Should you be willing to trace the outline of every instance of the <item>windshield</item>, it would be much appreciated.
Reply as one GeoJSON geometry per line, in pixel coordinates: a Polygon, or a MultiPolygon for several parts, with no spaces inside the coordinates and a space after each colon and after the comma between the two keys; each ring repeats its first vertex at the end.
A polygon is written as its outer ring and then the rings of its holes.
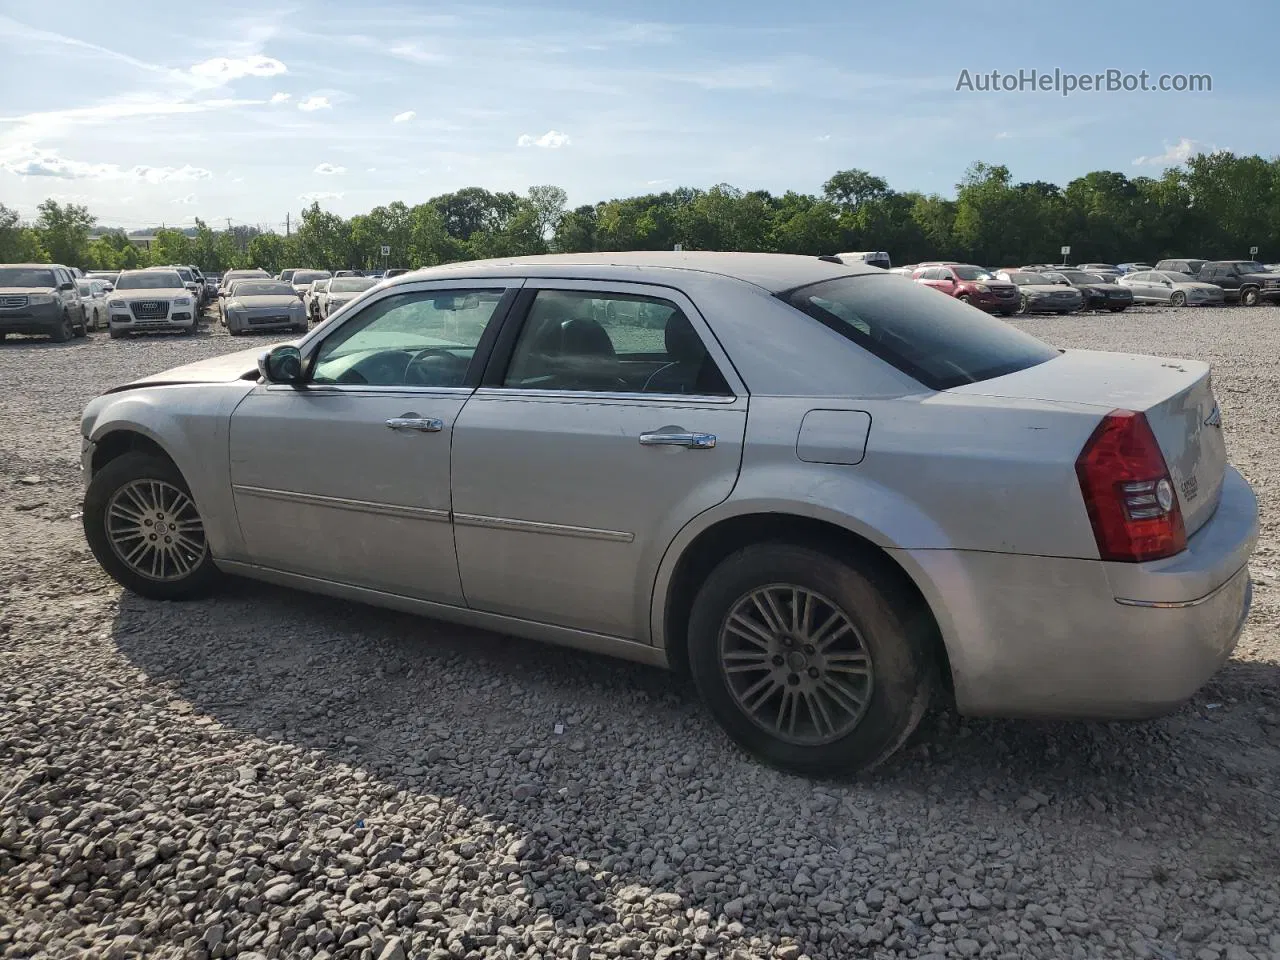
{"type": "Polygon", "coordinates": [[[375,281],[369,278],[351,277],[342,277],[330,281],[327,287],[328,292],[332,293],[349,292],[359,292],[370,289],[375,285],[375,281]]]}
{"type": "Polygon", "coordinates": [[[92,293],[92,288],[89,282],[84,280],[77,281],[78,292],[83,296],[90,296],[92,293]]]}
{"type": "Polygon", "coordinates": [[[235,296],[240,297],[275,296],[286,296],[296,298],[296,292],[290,284],[280,281],[269,281],[247,280],[237,282],[234,289],[235,296]]]}
{"type": "Polygon", "coordinates": [[[965,265],[951,266],[952,271],[959,279],[967,281],[974,281],[994,279],[991,273],[980,267],[965,265]]]}
{"type": "Polygon", "coordinates": [[[1073,284],[1091,284],[1104,282],[1101,278],[1091,274],[1079,271],[1062,271],[1058,274],[1064,277],[1073,284]]]}
{"type": "Polygon", "coordinates": [[[5,267],[0,269],[0,287],[55,288],[56,284],[52,271],[36,268],[19,268],[5,267]]]}
{"type": "Polygon", "coordinates": [[[1267,272],[1263,264],[1255,261],[1248,262],[1240,262],[1236,264],[1237,270],[1240,274],[1247,274],[1267,272]]]}
{"type": "Polygon", "coordinates": [[[1050,281],[1044,276],[1040,274],[1022,271],[1015,271],[1008,274],[1009,279],[1014,283],[1018,285],[1049,285],[1050,281]]]}
{"type": "Polygon", "coordinates": [[[279,278],[281,281],[290,282],[294,276],[298,271],[295,269],[287,269],[282,271],[279,278]]]}
{"type": "Polygon", "coordinates": [[[176,271],[184,282],[194,282],[194,275],[187,269],[180,268],[176,271]]]}
{"type": "Polygon", "coordinates": [[[1049,283],[1062,284],[1069,284],[1070,280],[1063,273],[1056,271],[1045,271],[1041,274],[1049,283]]]}
{"type": "Polygon", "coordinates": [[[270,279],[269,275],[264,271],[256,270],[245,270],[241,271],[230,271],[224,277],[227,281],[249,278],[257,278],[270,279]]]}
{"type": "Polygon", "coordinates": [[[329,271],[319,271],[299,270],[292,276],[292,283],[296,286],[307,284],[320,279],[328,279],[331,275],[329,271]]]}
{"type": "Polygon", "coordinates": [[[963,303],[916,284],[906,284],[888,275],[862,275],[821,282],[778,295],[792,306],[828,326],[933,390],[939,390],[989,379],[1037,365],[1058,356],[1056,349],[996,318],[980,314],[963,303]]]}
{"type": "Polygon", "coordinates": [[[132,274],[122,274],[116,286],[116,290],[145,289],[168,289],[183,288],[183,283],[178,273],[173,271],[156,271],[132,274]]]}

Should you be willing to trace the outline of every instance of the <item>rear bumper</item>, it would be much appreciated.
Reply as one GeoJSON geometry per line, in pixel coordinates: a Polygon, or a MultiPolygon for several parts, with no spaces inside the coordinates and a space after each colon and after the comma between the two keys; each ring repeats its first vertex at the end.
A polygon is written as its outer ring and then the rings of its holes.
{"type": "Polygon", "coordinates": [[[1144,565],[965,551],[895,551],[895,555],[916,579],[938,617],[951,664],[958,710],[966,714],[1037,718],[1124,719],[1165,714],[1195,694],[1232,653],[1248,614],[1253,593],[1247,565],[1259,535],[1257,501],[1247,482],[1233,468],[1228,468],[1218,509],[1178,556],[1144,565]]]}

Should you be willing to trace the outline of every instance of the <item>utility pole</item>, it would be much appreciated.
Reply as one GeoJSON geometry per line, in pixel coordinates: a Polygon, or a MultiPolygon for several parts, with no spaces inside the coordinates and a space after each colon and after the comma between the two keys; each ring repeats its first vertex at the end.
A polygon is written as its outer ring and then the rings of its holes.
{"type": "Polygon", "coordinates": [[[286,239],[291,235],[291,213],[286,213],[286,239]]]}

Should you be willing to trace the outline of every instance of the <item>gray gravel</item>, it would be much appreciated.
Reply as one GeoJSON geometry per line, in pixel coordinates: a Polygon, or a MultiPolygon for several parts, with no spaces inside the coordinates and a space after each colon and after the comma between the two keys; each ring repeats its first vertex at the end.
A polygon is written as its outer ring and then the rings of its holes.
{"type": "Polygon", "coordinates": [[[687,688],[661,672],[254,584],[237,583],[211,601],[173,606],[126,596],[94,565],[80,534],[77,420],[83,403],[103,388],[167,366],[247,346],[222,335],[115,342],[102,335],[63,346],[14,339],[0,346],[0,835],[0,957],[113,958],[569,958],[1140,957],[1218,960],[1280,957],[1280,559],[1280,308],[1243,308],[1026,320],[1022,325],[1057,343],[1211,359],[1232,455],[1261,495],[1266,526],[1255,566],[1256,608],[1234,660],[1193,703],[1172,717],[1144,724],[1037,724],[963,720],[945,711],[928,718],[905,752],[871,779],[817,784],[762,769],[729,746],[687,688]]]}

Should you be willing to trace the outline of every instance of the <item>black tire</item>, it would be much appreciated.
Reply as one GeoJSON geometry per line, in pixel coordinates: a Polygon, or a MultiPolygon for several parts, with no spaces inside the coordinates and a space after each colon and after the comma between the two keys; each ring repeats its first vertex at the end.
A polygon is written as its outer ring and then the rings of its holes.
{"type": "Polygon", "coordinates": [[[1128,307],[1127,303],[1124,305],[1115,305],[1108,308],[1111,312],[1115,313],[1124,312],[1128,307]]]}
{"type": "Polygon", "coordinates": [[[124,336],[123,332],[115,329],[113,329],[108,326],[108,334],[111,339],[119,339],[124,336]]]}
{"type": "Polygon", "coordinates": [[[77,338],[83,338],[87,336],[89,331],[87,315],[83,314],[80,324],[73,329],[73,336],[77,338]]]}
{"type": "Polygon", "coordinates": [[[1250,287],[1241,291],[1240,300],[1241,304],[1245,306],[1252,307],[1257,306],[1260,302],[1260,294],[1257,288],[1250,287]]]}
{"type": "Polygon", "coordinates": [[[1020,315],[1026,315],[1030,313],[1030,303],[1026,295],[1020,295],[1019,302],[1016,312],[1020,315]]]}
{"type": "Polygon", "coordinates": [[[1186,294],[1182,291],[1176,290],[1171,293],[1170,304],[1177,307],[1185,306],[1187,301],[1186,294]]]}
{"type": "Polygon", "coordinates": [[[297,324],[292,328],[294,332],[304,334],[308,331],[309,327],[307,324],[297,324]]]}
{"type": "Polygon", "coordinates": [[[61,316],[58,325],[51,330],[49,335],[51,340],[58,343],[64,343],[70,341],[74,335],[74,327],[70,318],[69,314],[64,312],[61,316]]]}
{"type": "Polygon", "coordinates": [[[955,298],[960,302],[967,304],[971,304],[971,297],[967,294],[960,294],[955,298]]]}
{"type": "MultiPolygon", "coordinates": [[[[111,461],[95,475],[90,483],[84,500],[82,521],[86,538],[94,556],[110,576],[131,592],[156,600],[178,600],[194,598],[208,593],[222,576],[214,563],[206,543],[201,557],[188,574],[176,579],[154,579],[138,572],[123,559],[112,546],[107,529],[107,515],[111,499],[117,491],[134,481],[145,480],[160,481],[190,497],[190,491],[179,470],[168,459],[149,453],[129,452],[111,461]]],[[[202,526],[199,539],[204,542],[202,526]]]]}
{"type": "MultiPolygon", "coordinates": [[[[688,651],[692,677],[710,712],[734,741],[768,765],[807,776],[840,776],[873,768],[894,753],[910,735],[927,709],[935,683],[936,667],[926,650],[932,620],[912,602],[907,590],[872,564],[856,560],[841,560],[816,550],[781,541],[746,547],[722,561],[704,581],[694,601],[688,628],[688,651]],[[849,731],[822,743],[792,743],[763,729],[736,700],[721,658],[721,632],[731,613],[754,589],[791,584],[824,598],[846,618],[867,655],[871,665],[870,695],[849,731]]],[[[780,671],[803,670],[803,666],[788,666],[776,652],[770,663],[780,671]]],[[[839,706],[835,697],[824,699],[826,706],[839,706]]],[[[780,702],[785,703],[785,686],[779,686],[780,702]]],[[[788,684],[797,683],[798,674],[787,679],[788,684]]]]}

